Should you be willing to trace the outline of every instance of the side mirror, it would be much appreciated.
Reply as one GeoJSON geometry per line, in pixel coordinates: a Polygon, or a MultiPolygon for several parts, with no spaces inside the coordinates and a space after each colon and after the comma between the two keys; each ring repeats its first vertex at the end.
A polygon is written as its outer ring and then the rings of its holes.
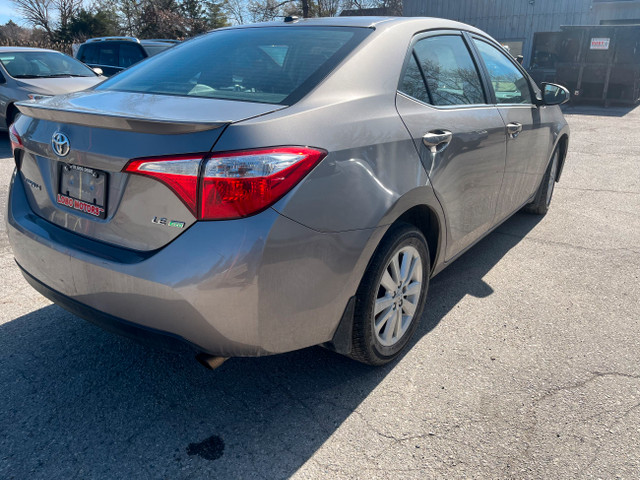
{"type": "Polygon", "coordinates": [[[98,67],[91,68],[97,75],[102,76],[104,72],[103,71],[102,69],[98,67]]]}
{"type": "Polygon", "coordinates": [[[568,102],[570,99],[570,94],[568,90],[564,87],[556,84],[550,83],[542,83],[543,91],[543,98],[542,103],[545,105],[561,105],[568,102]]]}

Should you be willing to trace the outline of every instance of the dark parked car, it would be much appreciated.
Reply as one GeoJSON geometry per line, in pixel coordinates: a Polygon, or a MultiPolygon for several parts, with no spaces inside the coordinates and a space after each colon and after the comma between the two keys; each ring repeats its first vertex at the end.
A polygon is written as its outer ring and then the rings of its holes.
{"type": "Polygon", "coordinates": [[[559,107],[569,96],[564,88],[546,84],[542,92],[522,68],[499,44],[475,27],[441,19],[341,17],[230,27],[187,41],[108,80],[91,91],[19,106],[23,113],[10,134],[17,166],[10,188],[7,227],[16,260],[31,285],[59,305],[106,328],[132,336],[183,340],[195,347],[203,364],[218,365],[223,357],[266,355],[322,344],[367,364],[380,365],[394,359],[407,344],[422,317],[430,279],[519,209],[544,215],[561,174],[570,132],[559,107]]]}
{"type": "Polygon", "coordinates": [[[105,76],[110,76],[137,63],[145,58],[155,55],[179,43],[177,40],[159,39],[140,40],[134,37],[101,37],[90,39],[80,45],[76,54],[76,58],[93,68],[100,68],[105,76]]]}

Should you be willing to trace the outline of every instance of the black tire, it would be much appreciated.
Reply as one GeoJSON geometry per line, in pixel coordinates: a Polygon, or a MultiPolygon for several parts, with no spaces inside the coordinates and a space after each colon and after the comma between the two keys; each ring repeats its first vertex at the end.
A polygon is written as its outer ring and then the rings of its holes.
{"type": "Polygon", "coordinates": [[[533,214],[540,215],[545,215],[548,211],[551,202],[557,175],[557,170],[559,162],[559,150],[556,148],[553,153],[547,169],[537,192],[532,202],[524,206],[523,211],[533,214]]]}
{"type": "MultiPolygon", "coordinates": [[[[391,227],[383,239],[372,259],[366,271],[356,294],[352,341],[352,347],[350,357],[365,364],[376,366],[384,365],[397,357],[407,344],[417,328],[424,309],[430,276],[430,260],[427,242],[424,236],[415,226],[405,223],[401,223],[391,227]],[[421,274],[415,274],[421,277],[420,291],[416,305],[415,311],[405,332],[398,338],[396,343],[390,346],[382,345],[375,332],[375,322],[374,309],[376,300],[383,288],[381,284],[382,278],[393,257],[407,247],[413,247],[421,260],[421,274]]],[[[403,307],[400,303],[399,310],[403,307]]],[[[407,284],[412,280],[408,279],[407,284]]]]}

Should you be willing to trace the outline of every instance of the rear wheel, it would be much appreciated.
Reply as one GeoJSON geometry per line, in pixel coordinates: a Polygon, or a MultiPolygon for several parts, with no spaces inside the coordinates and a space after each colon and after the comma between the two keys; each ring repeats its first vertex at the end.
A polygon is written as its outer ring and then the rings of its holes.
{"type": "Polygon", "coordinates": [[[533,201],[524,207],[524,211],[535,214],[542,215],[546,214],[550,205],[556,180],[559,160],[559,153],[557,147],[554,152],[544,177],[533,201]]]}
{"type": "Polygon", "coordinates": [[[370,365],[383,365],[396,358],[409,341],[417,327],[423,311],[429,282],[430,261],[427,243],[422,233],[412,225],[403,223],[393,227],[383,240],[366,271],[356,296],[351,358],[370,365]]]}

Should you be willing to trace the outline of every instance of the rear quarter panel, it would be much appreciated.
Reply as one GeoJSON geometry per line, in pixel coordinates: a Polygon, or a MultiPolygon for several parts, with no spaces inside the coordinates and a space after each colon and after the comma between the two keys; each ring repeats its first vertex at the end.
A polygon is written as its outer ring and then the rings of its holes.
{"type": "Polygon", "coordinates": [[[420,162],[412,140],[395,107],[395,98],[398,82],[405,56],[416,26],[404,24],[374,32],[323,81],[301,101],[281,111],[229,126],[213,149],[219,151],[282,145],[306,145],[325,149],[329,154],[301,183],[273,206],[278,212],[317,231],[334,232],[377,227],[390,220],[387,215],[406,193],[418,187],[429,187],[428,177],[420,162]]]}
{"type": "Polygon", "coordinates": [[[220,151],[276,145],[305,145],[322,148],[330,153],[299,185],[273,206],[278,212],[317,231],[336,232],[376,227],[385,215],[402,196],[411,189],[428,184],[428,178],[419,160],[413,143],[391,102],[390,106],[387,98],[359,99],[338,105],[315,108],[298,114],[229,126],[214,148],[220,151]]]}
{"type": "Polygon", "coordinates": [[[567,142],[561,152],[561,161],[556,178],[559,180],[561,175],[570,136],[570,128],[564,116],[560,106],[541,106],[539,112],[541,122],[548,131],[548,136],[545,144],[540,146],[540,148],[545,148],[547,153],[547,159],[543,169],[538,173],[541,179],[545,172],[555,148],[560,148],[560,143],[564,137],[567,142]]]}

